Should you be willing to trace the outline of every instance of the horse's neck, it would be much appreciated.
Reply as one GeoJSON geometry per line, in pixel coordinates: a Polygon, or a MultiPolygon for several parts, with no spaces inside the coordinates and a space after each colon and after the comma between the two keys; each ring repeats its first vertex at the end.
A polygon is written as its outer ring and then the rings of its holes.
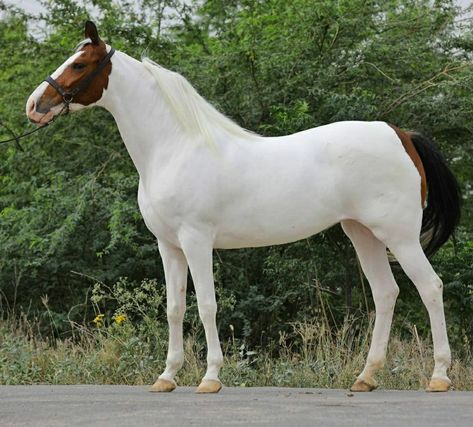
{"type": "Polygon", "coordinates": [[[142,178],[146,176],[150,167],[157,167],[156,162],[163,163],[172,157],[177,149],[184,149],[183,145],[188,142],[188,138],[184,133],[181,126],[165,102],[152,76],[142,63],[118,51],[114,56],[112,64],[112,72],[109,78],[109,85],[98,105],[107,109],[115,118],[121,135],[138,172],[142,178]]]}

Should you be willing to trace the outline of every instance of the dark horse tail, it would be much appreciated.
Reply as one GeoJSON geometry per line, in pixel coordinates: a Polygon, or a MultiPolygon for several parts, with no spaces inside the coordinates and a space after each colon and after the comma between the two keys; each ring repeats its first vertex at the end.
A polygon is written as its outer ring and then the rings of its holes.
{"type": "Polygon", "coordinates": [[[418,133],[411,133],[410,136],[416,150],[420,157],[426,174],[427,188],[427,205],[423,211],[423,216],[420,240],[427,256],[434,254],[448,239],[453,234],[455,227],[459,224],[461,209],[461,196],[458,183],[454,175],[448,167],[446,160],[430,139],[418,133]]]}

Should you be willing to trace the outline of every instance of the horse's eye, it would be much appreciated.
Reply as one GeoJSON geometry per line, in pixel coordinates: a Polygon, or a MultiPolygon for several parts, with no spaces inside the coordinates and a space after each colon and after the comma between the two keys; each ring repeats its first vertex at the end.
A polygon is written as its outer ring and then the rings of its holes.
{"type": "Polygon", "coordinates": [[[85,64],[81,63],[73,63],[72,66],[73,69],[76,70],[81,70],[85,68],[86,66],[85,64]]]}

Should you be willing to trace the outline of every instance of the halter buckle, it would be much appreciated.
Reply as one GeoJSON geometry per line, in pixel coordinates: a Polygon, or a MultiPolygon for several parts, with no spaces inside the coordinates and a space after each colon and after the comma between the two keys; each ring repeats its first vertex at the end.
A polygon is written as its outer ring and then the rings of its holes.
{"type": "Polygon", "coordinates": [[[63,96],[63,100],[68,106],[73,100],[74,95],[71,93],[65,93],[63,96]]]}

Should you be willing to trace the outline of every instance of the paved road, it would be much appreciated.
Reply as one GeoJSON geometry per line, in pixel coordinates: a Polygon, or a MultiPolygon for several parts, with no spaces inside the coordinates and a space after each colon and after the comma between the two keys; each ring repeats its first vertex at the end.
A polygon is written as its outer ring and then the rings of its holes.
{"type": "Polygon", "coordinates": [[[452,392],[441,394],[432,394],[414,391],[376,391],[371,393],[355,394],[342,390],[271,388],[224,388],[218,395],[196,395],[193,388],[181,387],[169,394],[148,393],[146,387],[77,385],[73,386],[0,386],[0,426],[111,426],[115,427],[128,426],[272,426],[321,426],[334,427],[379,426],[414,427],[455,426],[473,426],[473,392],[452,392]]]}

